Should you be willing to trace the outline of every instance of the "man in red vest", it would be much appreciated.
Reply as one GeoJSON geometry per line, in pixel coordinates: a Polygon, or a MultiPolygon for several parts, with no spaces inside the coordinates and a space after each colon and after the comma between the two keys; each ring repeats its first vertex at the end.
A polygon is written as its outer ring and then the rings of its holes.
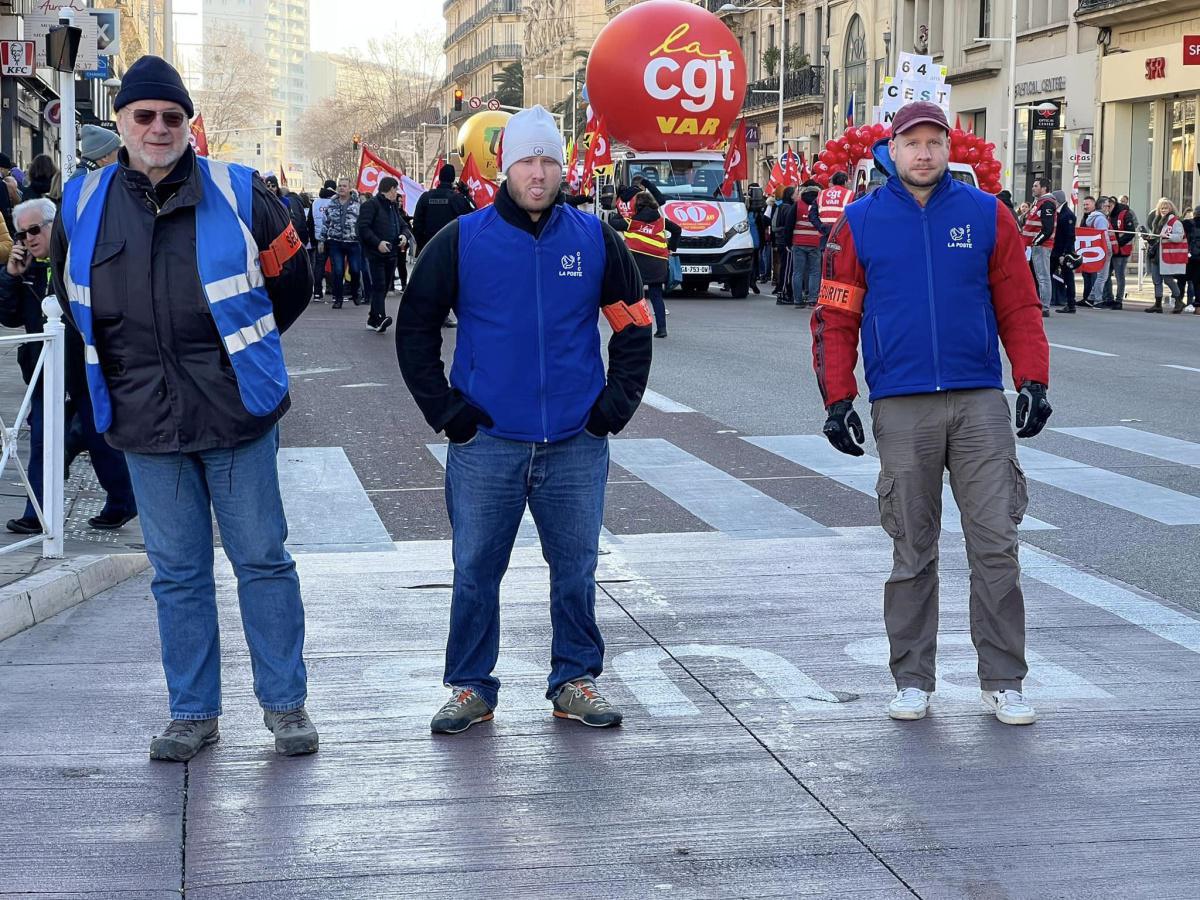
{"type": "MultiPolygon", "coordinates": [[[[841,216],[845,206],[854,199],[853,192],[847,187],[848,177],[845,172],[837,172],[832,176],[830,186],[820,192],[818,201],[820,221],[822,226],[823,235],[826,237],[841,216]]],[[[824,249],[824,236],[820,247],[824,249]]]]}
{"type": "Polygon", "coordinates": [[[822,238],[818,203],[819,183],[809,180],[800,188],[800,195],[796,202],[796,212],[791,241],[792,273],[792,293],[796,307],[815,306],[819,290],[821,253],[820,246],[822,238]]]}
{"type": "Polygon", "coordinates": [[[1039,296],[1043,309],[1043,318],[1048,317],[1052,290],[1050,259],[1053,247],[1057,216],[1057,205],[1051,195],[1049,179],[1039,177],[1033,181],[1032,190],[1035,202],[1026,219],[1021,233],[1030,252],[1030,258],[1037,283],[1039,296]]]}

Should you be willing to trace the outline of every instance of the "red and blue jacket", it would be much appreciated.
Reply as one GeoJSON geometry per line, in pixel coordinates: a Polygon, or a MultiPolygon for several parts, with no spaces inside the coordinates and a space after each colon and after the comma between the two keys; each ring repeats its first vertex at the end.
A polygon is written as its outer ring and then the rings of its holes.
{"type": "Polygon", "coordinates": [[[884,187],[848,206],[830,235],[823,259],[822,284],[818,308],[811,320],[814,366],[825,405],[858,396],[855,368],[860,337],[870,399],[944,391],[1003,387],[999,342],[1010,359],[1015,386],[1027,381],[1049,384],[1049,355],[1039,300],[1025,256],[1023,242],[1010,212],[992,196],[945,174],[923,208],[892,172],[884,187]]]}

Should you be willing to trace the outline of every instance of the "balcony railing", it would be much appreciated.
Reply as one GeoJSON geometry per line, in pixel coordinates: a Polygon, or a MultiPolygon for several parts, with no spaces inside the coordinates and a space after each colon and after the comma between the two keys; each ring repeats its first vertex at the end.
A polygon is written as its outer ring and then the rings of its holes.
{"type": "Polygon", "coordinates": [[[523,10],[523,0],[490,0],[473,15],[462,23],[445,39],[443,49],[447,49],[472,30],[477,27],[489,18],[501,15],[520,15],[523,10]]]}
{"type": "MultiPolygon", "coordinates": [[[[824,98],[824,66],[809,66],[785,73],[783,90],[784,104],[800,100],[809,100],[814,101],[824,98]]],[[[779,77],[758,80],[748,85],[743,109],[748,111],[770,107],[778,104],[779,77]]]]}
{"type": "Polygon", "coordinates": [[[461,61],[453,67],[447,77],[447,84],[451,82],[489,62],[502,59],[519,59],[521,55],[521,46],[517,44],[500,44],[488,48],[470,59],[461,61]]]}

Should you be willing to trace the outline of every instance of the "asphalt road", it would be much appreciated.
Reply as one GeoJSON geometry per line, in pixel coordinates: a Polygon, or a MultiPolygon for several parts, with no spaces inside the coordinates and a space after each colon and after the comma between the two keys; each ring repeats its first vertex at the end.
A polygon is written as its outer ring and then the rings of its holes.
{"type": "MultiPolygon", "coordinates": [[[[827,526],[878,524],[874,498],[746,443],[742,436],[819,435],[823,412],[811,367],[809,311],[776,306],[769,294],[736,301],[715,293],[705,297],[670,297],[670,338],[656,341],[650,388],[696,413],[670,413],[644,404],[622,437],[662,438],[827,526]]],[[[284,419],[283,446],[342,446],[393,540],[441,539],[449,536],[442,494],[442,468],[426,446],[444,440],[428,429],[405,388],[396,363],[393,334],[379,336],[365,329],[366,307],[335,309],[315,303],[284,341],[293,378],[294,410],[284,419]]],[[[1052,347],[1051,400],[1055,409],[1050,428],[1120,426],[1200,444],[1200,420],[1188,399],[1200,380],[1200,334],[1200,316],[1144,315],[1138,305],[1119,311],[1088,311],[1044,320],[1052,347]]],[[[1191,567],[1200,524],[1171,524],[1031,478],[1030,515],[1057,527],[1023,532],[1023,540],[1076,564],[1200,611],[1200,590],[1191,567]]],[[[1137,481],[1115,485],[1122,505],[1154,484],[1193,498],[1200,497],[1200,455],[1170,461],[1049,430],[1024,446],[1137,481]]],[[[692,513],[616,464],[611,475],[606,527],[617,534],[666,533],[710,530],[692,513]]],[[[454,331],[446,330],[445,358],[452,354],[454,331]]],[[[861,398],[857,405],[866,420],[868,405],[861,398]]],[[[400,298],[391,296],[388,309],[394,311],[400,298]]]]}

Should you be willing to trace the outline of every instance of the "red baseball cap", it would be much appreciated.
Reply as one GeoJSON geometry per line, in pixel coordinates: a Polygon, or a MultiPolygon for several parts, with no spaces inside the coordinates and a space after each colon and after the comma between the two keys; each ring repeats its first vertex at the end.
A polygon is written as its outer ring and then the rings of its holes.
{"type": "Polygon", "coordinates": [[[940,127],[948,133],[950,129],[945,112],[941,107],[934,103],[925,101],[918,101],[903,105],[894,117],[892,124],[892,136],[897,136],[919,124],[931,124],[940,127]]]}

